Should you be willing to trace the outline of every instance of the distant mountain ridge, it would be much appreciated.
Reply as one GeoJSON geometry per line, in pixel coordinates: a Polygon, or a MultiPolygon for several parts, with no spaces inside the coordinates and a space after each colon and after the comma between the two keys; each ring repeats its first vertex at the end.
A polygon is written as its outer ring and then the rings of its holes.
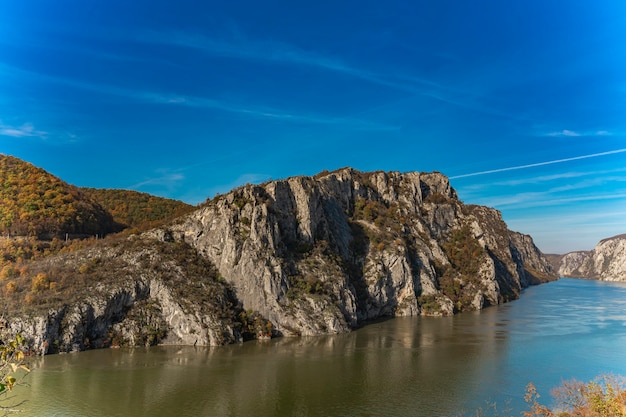
{"type": "Polygon", "coordinates": [[[552,264],[561,276],[595,279],[607,281],[626,281],[626,234],[620,234],[600,241],[592,251],[577,251],[558,256],[552,255],[552,264]]]}

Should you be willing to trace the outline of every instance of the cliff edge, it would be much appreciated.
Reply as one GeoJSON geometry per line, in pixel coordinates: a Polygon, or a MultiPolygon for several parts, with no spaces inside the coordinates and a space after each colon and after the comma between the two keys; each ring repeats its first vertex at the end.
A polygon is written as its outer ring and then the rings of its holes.
{"type": "Polygon", "coordinates": [[[295,177],[259,185],[247,185],[210,201],[203,207],[172,225],[168,231],[173,239],[189,244],[214,263],[222,275],[233,287],[244,306],[259,312],[274,324],[275,330],[284,335],[307,335],[344,332],[369,320],[385,316],[432,315],[449,315],[459,311],[476,310],[517,298],[523,287],[557,278],[529,236],[508,230],[498,211],[490,208],[463,204],[445,176],[439,173],[361,172],[348,168],[311,177],[295,177]]]}
{"type": "Polygon", "coordinates": [[[557,259],[558,273],[562,276],[594,279],[608,281],[626,281],[626,234],[621,234],[600,241],[592,251],[579,251],[567,253],[557,259]]]}
{"type": "Polygon", "coordinates": [[[445,176],[439,173],[361,172],[348,168],[311,177],[302,176],[242,187],[216,197],[191,212],[162,227],[128,237],[106,239],[84,249],[31,262],[24,276],[13,277],[5,285],[5,294],[24,296],[27,305],[17,305],[5,313],[4,331],[23,333],[36,353],[58,352],[122,344],[128,345],[166,343],[213,345],[231,343],[254,337],[313,335],[346,332],[376,318],[418,315],[449,315],[462,311],[479,309],[518,298],[523,287],[556,279],[556,275],[529,236],[508,230],[499,212],[487,207],[463,204],[445,176]]]}

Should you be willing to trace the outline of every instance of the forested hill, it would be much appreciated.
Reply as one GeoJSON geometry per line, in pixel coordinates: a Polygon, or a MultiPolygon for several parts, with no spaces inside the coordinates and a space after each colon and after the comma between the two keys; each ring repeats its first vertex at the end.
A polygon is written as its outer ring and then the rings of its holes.
{"type": "Polygon", "coordinates": [[[125,227],[136,228],[146,228],[153,227],[164,220],[184,214],[192,211],[195,207],[178,200],[168,199],[151,195],[151,194],[128,190],[112,189],[80,188],[84,193],[103,207],[112,215],[114,220],[125,227]]]}
{"type": "Polygon", "coordinates": [[[66,234],[79,235],[105,234],[122,230],[121,225],[116,224],[111,215],[100,205],[91,199],[77,187],[67,183],[40,168],[14,157],[0,154],[0,232],[4,235],[36,236],[42,238],[49,238],[66,234]]]}
{"type": "Polygon", "coordinates": [[[129,227],[136,228],[172,217],[188,210],[192,207],[182,202],[124,190],[100,190],[73,186],[40,168],[14,157],[0,154],[0,235],[5,236],[10,235],[33,236],[45,239],[56,237],[63,237],[66,233],[73,236],[100,235],[117,232],[129,227]]]}

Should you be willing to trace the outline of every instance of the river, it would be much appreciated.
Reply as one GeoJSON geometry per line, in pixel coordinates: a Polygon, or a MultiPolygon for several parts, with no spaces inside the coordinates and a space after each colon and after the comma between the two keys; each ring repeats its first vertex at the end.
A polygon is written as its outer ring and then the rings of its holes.
{"type": "Polygon", "coordinates": [[[25,399],[20,416],[382,416],[456,416],[496,401],[501,410],[508,407],[515,416],[525,407],[523,400],[526,384],[532,380],[542,395],[541,402],[550,404],[550,389],[568,379],[587,381],[602,373],[626,375],[626,284],[570,279],[562,280],[526,289],[519,300],[476,313],[466,313],[444,318],[400,318],[374,323],[348,334],[307,338],[285,338],[214,348],[164,346],[134,349],[108,349],[36,358],[26,379],[29,385],[14,390],[13,402],[25,399]]]}

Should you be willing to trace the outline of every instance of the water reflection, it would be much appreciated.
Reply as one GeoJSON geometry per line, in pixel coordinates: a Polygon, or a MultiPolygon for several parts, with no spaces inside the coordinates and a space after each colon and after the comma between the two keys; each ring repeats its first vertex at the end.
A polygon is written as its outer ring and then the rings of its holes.
{"type": "Polygon", "coordinates": [[[278,339],[217,348],[167,347],[127,350],[104,350],[46,357],[38,360],[30,377],[28,415],[99,416],[149,415],[154,416],[329,416],[407,416],[455,415],[461,410],[471,410],[491,399],[512,398],[512,406],[521,407],[524,385],[532,379],[545,393],[562,378],[590,379],[618,361],[624,369],[612,367],[613,372],[626,374],[626,329],[624,325],[626,286],[602,286],[587,281],[563,280],[556,283],[533,288],[519,301],[485,311],[446,318],[401,318],[372,324],[349,334],[309,338],[278,339]]]}

